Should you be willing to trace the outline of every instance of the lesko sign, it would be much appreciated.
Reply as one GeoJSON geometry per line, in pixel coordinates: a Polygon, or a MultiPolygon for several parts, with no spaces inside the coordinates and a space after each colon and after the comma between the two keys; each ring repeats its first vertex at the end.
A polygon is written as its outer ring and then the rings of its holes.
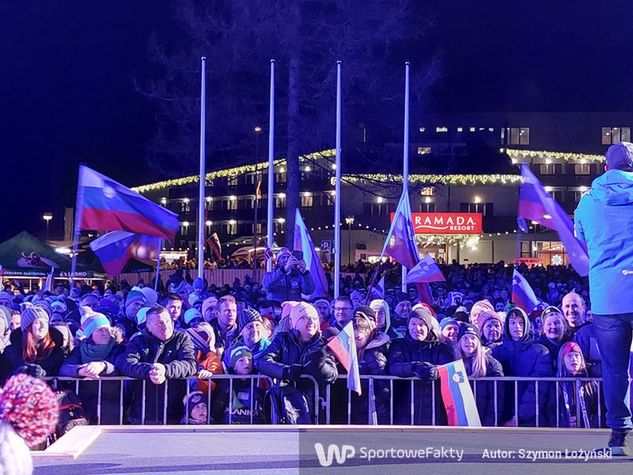
{"type": "MultiPolygon", "coordinates": [[[[412,213],[412,221],[415,234],[482,234],[483,230],[482,219],[482,213],[412,213]]],[[[393,221],[393,213],[391,213],[391,218],[393,221]]]]}

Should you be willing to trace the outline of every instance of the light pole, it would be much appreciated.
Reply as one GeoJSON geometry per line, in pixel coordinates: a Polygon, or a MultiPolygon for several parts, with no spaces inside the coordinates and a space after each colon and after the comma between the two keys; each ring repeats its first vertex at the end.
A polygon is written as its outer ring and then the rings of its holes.
{"type": "Polygon", "coordinates": [[[345,217],[345,220],[348,225],[348,263],[350,264],[352,263],[351,258],[351,228],[354,223],[355,219],[353,215],[345,217]]]}
{"type": "Polygon", "coordinates": [[[49,239],[49,224],[50,222],[53,218],[53,214],[50,212],[45,212],[42,217],[46,224],[46,241],[50,240],[49,239]]]}

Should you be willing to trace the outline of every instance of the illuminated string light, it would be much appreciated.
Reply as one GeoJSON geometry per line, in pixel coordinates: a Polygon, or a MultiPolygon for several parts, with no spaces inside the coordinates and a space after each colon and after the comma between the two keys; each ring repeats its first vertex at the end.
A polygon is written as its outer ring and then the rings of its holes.
{"type": "Polygon", "coordinates": [[[514,161],[521,161],[535,158],[555,160],[562,160],[567,162],[596,163],[604,162],[605,158],[601,155],[597,155],[577,153],[542,151],[507,149],[501,149],[501,151],[507,153],[510,158],[514,161]]]}

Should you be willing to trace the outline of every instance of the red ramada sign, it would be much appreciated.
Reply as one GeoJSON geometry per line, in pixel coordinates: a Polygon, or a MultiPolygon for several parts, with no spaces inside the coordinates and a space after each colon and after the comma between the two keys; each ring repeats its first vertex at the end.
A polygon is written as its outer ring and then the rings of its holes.
{"type": "MultiPolygon", "coordinates": [[[[483,230],[482,219],[482,213],[412,213],[412,220],[415,234],[482,234],[483,230]]],[[[392,221],[394,213],[391,213],[392,221]]]]}

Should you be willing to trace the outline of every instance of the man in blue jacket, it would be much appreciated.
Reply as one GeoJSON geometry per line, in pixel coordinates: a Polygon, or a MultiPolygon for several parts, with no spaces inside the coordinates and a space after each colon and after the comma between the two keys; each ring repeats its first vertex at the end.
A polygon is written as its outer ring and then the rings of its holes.
{"type": "Polygon", "coordinates": [[[633,455],[633,450],[630,446],[630,435],[632,427],[631,410],[627,399],[630,354],[633,324],[633,244],[633,143],[624,142],[610,146],[606,153],[605,173],[593,181],[590,191],[582,197],[575,212],[575,229],[577,238],[586,243],[590,262],[589,280],[591,301],[597,339],[602,359],[607,424],[612,430],[609,446],[613,455],[633,455]]]}
{"type": "Polygon", "coordinates": [[[280,303],[287,301],[302,301],[302,294],[309,295],[313,293],[315,288],[315,283],[309,271],[304,260],[297,259],[287,248],[281,248],[277,254],[277,267],[272,271],[265,274],[263,280],[263,286],[266,291],[268,300],[280,303]]]}

